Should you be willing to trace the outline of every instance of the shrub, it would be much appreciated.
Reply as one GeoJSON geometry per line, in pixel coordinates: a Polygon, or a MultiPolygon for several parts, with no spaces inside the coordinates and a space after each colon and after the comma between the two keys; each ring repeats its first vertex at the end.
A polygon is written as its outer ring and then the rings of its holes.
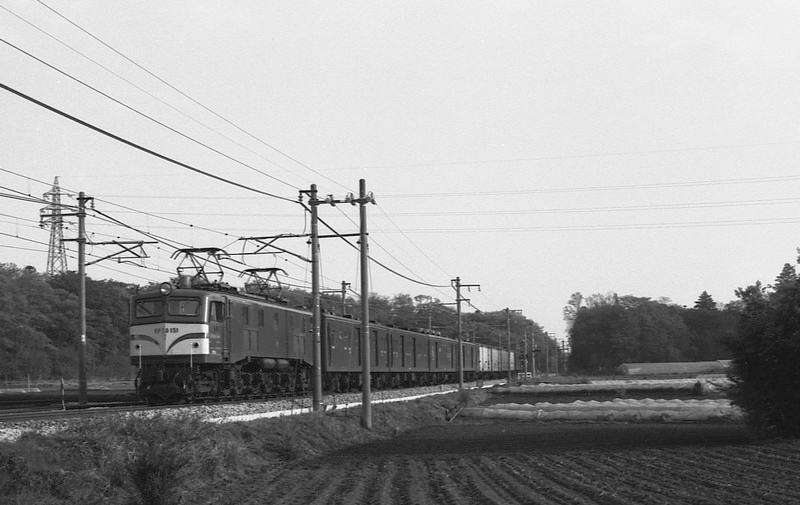
{"type": "Polygon", "coordinates": [[[733,402],[744,410],[746,423],[757,438],[773,436],[800,437],[800,343],[800,287],[792,266],[787,264],[778,279],[776,285],[769,289],[762,287],[760,283],[736,291],[742,303],[739,337],[729,343],[734,356],[730,374],[733,386],[730,392],[733,402]]]}
{"type": "Polygon", "coordinates": [[[372,430],[362,428],[359,409],[341,409],[322,414],[313,414],[222,425],[204,422],[201,418],[189,414],[117,415],[70,423],[64,430],[48,435],[30,432],[14,443],[0,443],[0,505],[113,504],[172,504],[200,494],[245,475],[270,476],[288,462],[302,460],[333,452],[347,446],[387,438],[408,428],[444,421],[443,407],[475,401],[478,393],[468,398],[465,394],[426,398],[407,403],[374,405],[372,430]]]}

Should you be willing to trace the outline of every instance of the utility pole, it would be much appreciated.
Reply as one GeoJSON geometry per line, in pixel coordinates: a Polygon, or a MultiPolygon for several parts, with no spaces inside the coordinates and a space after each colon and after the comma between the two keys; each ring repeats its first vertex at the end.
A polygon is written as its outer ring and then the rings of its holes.
{"type": "Polygon", "coordinates": [[[463,345],[461,307],[461,301],[470,301],[461,297],[461,288],[466,287],[469,291],[472,287],[476,287],[480,292],[480,285],[476,284],[462,284],[459,277],[451,280],[451,284],[456,291],[457,321],[458,345],[458,364],[459,390],[463,390],[464,384],[464,377],[463,370],[464,366],[463,345]]]}
{"type": "Polygon", "coordinates": [[[532,375],[535,379],[536,375],[536,357],[535,334],[535,328],[532,328],[531,339],[531,355],[532,375]]]}
{"type": "Polygon", "coordinates": [[[80,405],[86,405],[88,401],[87,360],[87,336],[86,313],[86,266],[97,263],[105,259],[120,255],[126,252],[132,255],[125,258],[142,258],[146,257],[142,249],[140,254],[132,249],[131,245],[136,244],[140,249],[145,242],[108,242],[98,243],[98,245],[118,245],[124,249],[120,252],[106,256],[90,263],[86,262],[86,245],[87,241],[85,228],[86,210],[86,202],[93,201],[94,197],[86,197],[84,192],[80,192],[78,198],[79,207],[77,213],[62,215],[77,215],[79,224],[78,235],[78,261],[80,333],[78,383],[78,397],[80,405]]]}
{"type": "Polygon", "coordinates": [[[341,286],[342,286],[340,290],[327,290],[321,292],[324,294],[341,293],[342,299],[342,316],[346,316],[346,300],[347,288],[352,284],[345,282],[347,281],[342,281],[341,286]]]}
{"type": "Polygon", "coordinates": [[[554,363],[555,365],[555,374],[558,375],[559,371],[560,352],[558,340],[556,338],[555,353],[555,358],[556,358],[554,363]]]}
{"type": "Polygon", "coordinates": [[[524,349],[523,353],[524,371],[524,378],[527,379],[528,375],[528,347],[527,330],[524,330],[523,339],[524,349]]]}
{"type": "MultiPolygon", "coordinates": [[[[78,241],[78,255],[79,303],[79,324],[80,334],[78,358],[78,399],[80,405],[86,405],[88,401],[88,392],[86,362],[87,351],[86,322],[86,317],[85,246],[87,241],[85,231],[86,203],[94,198],[84,196],[84,192],[80,192],[78,198],[79,206],[77,212],[65,213],[59,212],[59,216],[78,216],[78,239],[62,239],[62,241],[78,241]]],[[[41,217],[53,217],[43,213],[41,217]]]]}
{"type": "Polygon", "coordinates": [[[553,337],[556,335],[553,333],[546,333],[545,336],[545,359],[546,357],[545,364],[546,369],[545,373],[549,376],[549,341],[551,336],[553,337]]]}
{"type": "Polygon", "coordinates": [[[512,380],[511,359],[511,347],[512,349],[511,340],[510,317],[511,313],[520,314],[523,312],[519,309],[513,309],[505,308],[505,310],[507,317],[508,346],[508,381],[510,384],[512,380]]]}
{"type": "Polygon", "coordinates": [[[320,295],[319,248],[318,211],[317,186],[312,184],[310,190],[311,222],[312,272],[312,338],[313,342],[312,353],[313,364],[312,373],[312,408],[314,412],[322,411],[322,383],[321,360],[321,328],[320,295]]]}
{"type": "MultiPolygon", "coordinates": [[[[360,206],[360,230],[359,234],[360,252],[361,298],[362,303],[361,324],[362,389],[362,427],[372,429],[370,350],[369,299],[369,275],[368,271],[369,259],[367,232],[366,203],[375,204],[375,198],[371,192],[367,193],[365,179],[360,179],[359,184],[359,197],[355,198],[352,193],[348,194],[344,200],[335,200],[331,194],[321,201],[314,199],[314,205],[325,203],[332,205],[339,203],[347,203],[360,206]]],[[[316,195],[316,186],[312,184],[312,189],[316,195]]],[[[343,293],[346,288],[343,284],[343,293]]],[[[340,237],[345,235],[335,235],[340,237]]]]}
{"type": "Polygon", "coordinates": [[[359,179],[359,200],[351,200],[351,205],[360,204],[360,248],[361,270],[362,324],[362,380],[363,384],[362,391],[363,416],[362,427],[372,429],[371,404],[371,383],[369,341],[370,334],[369,317],[369,284],[368,267],[369,255],[367,238],[366,203],[376,204],[372,193],[367,194],[365,179],[359,179]]]}
{"type": "MultiPolygon", "coordinates": [[[[78,216],[78,239],[67,239],[59,238],[60,242],[74,241],[78,243],[78,254],[79,302],[80,335],[78,361],[78,399],[80,405],[86,405],[88,401],[88,389],[86,364],[87,358],[86,291],[86,267],[109,258],[117,257],[118,261],[135,258],[142,259],[147,257],[142,247],[146,243],[154,243],[156,242],[132,241],[117,241],[93,243],[93,245],[115,245],[120,247],[124,250],[106,256],[91,262],[86,262],[86,245],[87,241],[85,229],[86,209],[86,202],[95,200],[94,198],[85,196],[84,192],[80,192],[78,198],[78,207],[77,211],[66,213],[61,212],[61,204],[58,205],[56,214],[45,214],[55,208],[51,205],[41,210],[41,219],[47,218],[52,219],[57,216],[60,224],[60,219],[65,216],[78,216]]],[[[53,190],[57,189],[57,178],[53,190]]]]}
{"type": "Polygon", "coordinates": [[[79,263],[79,306],[80,328],[79,367],[79,405],[86,405],[88,401],[88,390],[86,366],[86,349],[87,345],[86,336],[86,294],[85,271],[85,256],[86,236],[85,231],[86,201],[92,199],[85,197],[84,192],[80,192],[78,200],[79,204],[78,218],[79,220],[79,231],[78,240],[79,255],[78,259],[79,263]]]}

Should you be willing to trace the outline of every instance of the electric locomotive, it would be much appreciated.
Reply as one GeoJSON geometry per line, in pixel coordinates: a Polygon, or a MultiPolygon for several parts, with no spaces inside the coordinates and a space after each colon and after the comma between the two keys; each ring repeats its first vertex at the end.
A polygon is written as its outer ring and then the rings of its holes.
{"type": "MultiPolygon", "coordinates": [[[[151,403],[194,399],[302,393],[310,389],[313,364],[312,313],[307,309],[293,308],[277,301],[265,288],[265,283],[246,284],[244,292],[219,282],[210,282],[205,274],[183,275],[179,267],[178,284],[162,283],[158,290],[136,294],[130,300],[130,363],[138,368],[136,391],[151,403]]],[[[371,387],[378,389],[452,383],[458,380],[458,341],[424,330],[414,330],[369,324],[371,387]]],[[[324,390],[334,392],[355,391],[362,387],[361,322],[350,317],[321,314],[321,365],[324,390]]],[[[463,343],[463,379],[502,377],[515,362],[514,353],[473,343],[463,343]]]]}

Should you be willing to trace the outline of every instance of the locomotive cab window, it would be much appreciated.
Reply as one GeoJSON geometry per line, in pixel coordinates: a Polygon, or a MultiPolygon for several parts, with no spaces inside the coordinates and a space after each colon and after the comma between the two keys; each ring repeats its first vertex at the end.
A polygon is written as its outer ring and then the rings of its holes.
{"type": "Polygon", "coordinates": [[[184,298],[173,298],[168,301],[167,308],[168,314],[172,316],[195,316],[199,314],[200,304],[200,300],[195,298],[188,299],[184,298]]]}
{"type": "Polygon", "coordinates": [[[138,318],[158,317],[163,315],[163,304],[161,299],[146,299],[137,301],[135,308],[135,316],[138,318]]]}

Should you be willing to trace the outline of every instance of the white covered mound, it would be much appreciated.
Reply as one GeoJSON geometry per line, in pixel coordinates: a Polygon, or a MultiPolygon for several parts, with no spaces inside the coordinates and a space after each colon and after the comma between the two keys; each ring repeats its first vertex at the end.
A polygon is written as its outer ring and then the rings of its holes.
{"type": "Polygon", "coordinates": [[[628,390],[643,391],[670,390],[674,391],[683,390],[689,391],[699,386],[704,392],[718,391],[730,385],[730,381],[723,377],[709,377],[705,378],[657,379],[652,380],[644,379],[620,380],[600,380],[579,384],[524,384],[513,386],[496,387],[493,392],[499,394],[561,393],[581,393],[611,391],[624,391],[628,390]]]}
{"type": "Polygon", "coordinates": [[[616,399],[612,401],[577,401],[569,403],[554,403],[544,402],[533,404],[518,404],[512,403],[492,405],[488,407],[466,408],[461,411],[462,416],[472,417],[518,419],[523,420],[566,420],[627,421],[688,421],[733,420],[741,418],[741,411],[727,400],[721,399],[691,400],[616,399]]]}

